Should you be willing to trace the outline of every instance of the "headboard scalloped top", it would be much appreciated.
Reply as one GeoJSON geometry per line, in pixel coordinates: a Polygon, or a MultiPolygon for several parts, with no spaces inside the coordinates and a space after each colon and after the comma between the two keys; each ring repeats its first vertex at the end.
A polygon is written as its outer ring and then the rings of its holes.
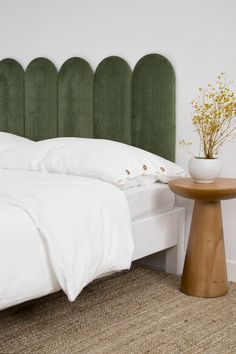
{"type": "Polygon", "coordinates": [[[109,139],[127,143],[147,150],[173,161],[175,157],[175,74],[172,66],[166,58],[158,54],[148,54],[140,59],[132,72],[127,62],[122,58],[115,56],[105,58],[98,66],[94,74],[88,62],[83,59],[76,57],[68,59],[58,71],[52,62],[45,58],[37,58],[31,61],[25,71],[17,61],[8,58],[0,61],[0,130],[38,140],[61,136],[91,137],[109,139]]]}

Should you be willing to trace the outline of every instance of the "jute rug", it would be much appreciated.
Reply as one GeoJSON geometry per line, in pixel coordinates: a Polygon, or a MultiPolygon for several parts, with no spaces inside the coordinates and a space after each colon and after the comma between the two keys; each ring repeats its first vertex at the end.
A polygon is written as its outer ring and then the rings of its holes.
{"type": "Polygon", "coordinates": [[[0,312],[0,354],[6,354],[10,353],[23,354],[43,353],[47,354],[60,353],[64,354],[79,353],[106,353],[110,354],[117,353],[154,353],[172,354],[187,353],[191,354],[204,353],[221,354],[236,353],[236,284],[230,284],[229,294],[224,297],[213,299],[202,299],[186,296],[179,292],[179,277],[138,267],[131,270],[89,285],[74,303],[69,303],[63,293],[61,292],[0,312]]]}

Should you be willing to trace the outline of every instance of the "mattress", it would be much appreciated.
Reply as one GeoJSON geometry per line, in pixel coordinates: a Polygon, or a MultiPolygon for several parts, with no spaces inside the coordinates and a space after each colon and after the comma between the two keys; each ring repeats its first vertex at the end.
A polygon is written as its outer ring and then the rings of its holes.
{"type": "Polygon", "coordinates": [[[129,206],[131,214],[132,222],[140,219],[146,218],[164,213],[169,211],[173,209],[175,201],[175,195],[171,191],[167,185],[162,183],[156,183],[146,186],[141,186],[124,190],[129,206]]]}

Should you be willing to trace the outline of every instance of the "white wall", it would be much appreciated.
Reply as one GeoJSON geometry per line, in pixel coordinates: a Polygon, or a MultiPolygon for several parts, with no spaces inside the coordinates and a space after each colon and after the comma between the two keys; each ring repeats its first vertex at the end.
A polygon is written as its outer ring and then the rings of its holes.
{"type": "MultiPolygon", "coordinates": [[[[94,68],[105,57],[111,55],[119,55],[125,58],[133,67],[139,58],[147,53],[154,52],[166,55],[174,65],[177,77],[177,140],[181,138],[193,138],[191,123],[187,117],[191,108],[189,103],[196,94],[197,87],[205,85],[210,81],[214,80],[219,72],[226,70],[231,78],[236,82],[236,24],[235,20],[236,4],[235,0],[133,0],[0,0],[0,58],[9,57],[15,58],[25,67],[30,60],[39,56],[44,56],[52,60],[58,67],[68,58],[72,56],[80,56],[88,60],[94,68]]],[[[230,280],[236,281],[236,201],[228,201],[223,203],[223,210],[226,250],[230,280]]],[[[236,177],[236,143],[230,143],[222,153],[224,176],[236,177]]],[[[176,157],[179,164],[186,167],[189,156],[176,145],[176,157]]],[[[181,203],[187,206],[188,212],[188,223],[192,203],[181,200],[181,203]]]]}

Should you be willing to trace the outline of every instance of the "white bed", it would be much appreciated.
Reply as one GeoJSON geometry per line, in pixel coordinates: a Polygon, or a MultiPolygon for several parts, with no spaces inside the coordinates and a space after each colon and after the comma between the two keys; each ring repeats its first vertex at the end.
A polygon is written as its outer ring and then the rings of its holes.
{"type": "MultiPolygon", "coordinates": [[[[0,203],[0,232],[1,236],[0,241],[1,245],[0,272],[0,277],[2,286],[0,286],[0,309],[4,308],[35,298],[57,291],[61,288],[58,281],[52,266],[45,241],[41,236],[33,221],[23,209],[17,206],[0,203]]],[[[145,256],[168,248],[166,260],[166,270],[170,272],[181,273],[184,249],[183,240],[183,232],[184,212],[182,208],[174,208],[174,196],[166,184],[156,183],[149,186],[145,186],[128,189],[123,192],[127,199],[132,219],[133,236],[134,244],[133,260],[141,258],[145,256]]]]}
{"type": "Polygon", "coordinates": [[[181,273],[184,250],[184,209],[174,207],[174,198],[167,186],[158,185],[121,192],[129,187],[150,185],[156,181],[167,183],[170,179],[183,176],[185,171],[174,162],[175,155],[175,76],[173,68],[167,59],[157,54],[143,56],[131,74],[126,62],[117,57],[110,57],[99,65],[99,69],[93,76],[86,61],[76,58],[66,63],[58,77],[50,61],[40,58],[33,60],[27,68],[26,76],[19,63],[11,59],[2,60],[0,120],[0,169],[22,171],[19,175],[0,176],[0,309],[58,290],[59,284],[72,302],[85,285],[104,274],[129,268],[133,261],[166,249],[164,269],[168,272],[181,273]],[[71,189],[67,177],[73,185],[71,189]]]}
{"type": "Polygon", "coordinates": [[[164,269],[169,272],[180,273],[183,265],[184,251],[183,227],[184,219],[184,209],[174,207],[175,197],[166,184],[154,182],[158,180],[164,182],[174,177],[183,175],[184,170],[175,164],[158,156],[131,146],[108,140],[77,138],[59,138],[36,142],[1,132],[0,154],[0,309],[2,309],[62,289],[70,301],[74,301],[84,287],[93,280],[112,272],[130,268],[131,262],[166,249],[164,269]]]}

